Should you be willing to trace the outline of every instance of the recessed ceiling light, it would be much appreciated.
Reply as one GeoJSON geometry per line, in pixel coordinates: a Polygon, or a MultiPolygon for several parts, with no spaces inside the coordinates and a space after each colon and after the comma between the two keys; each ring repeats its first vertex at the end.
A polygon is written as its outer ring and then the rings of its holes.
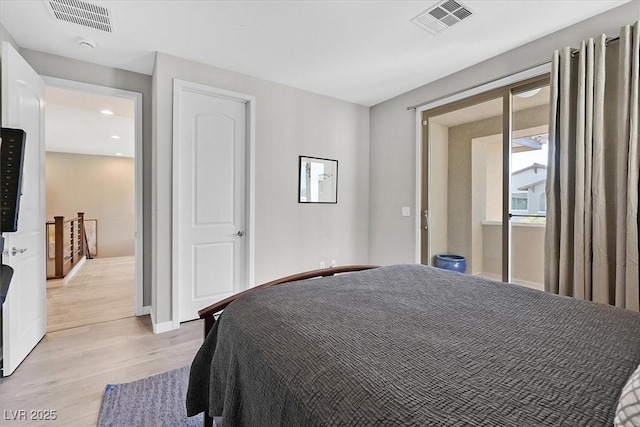
{"type": "Polygon", "coordinates": [[[113,115],[114,113],[114,112],[110,110],[106,110],[107,109],[99,111],[103,114],[108,115],[113,115]]]}
{"type": "Polygon", "coordinates": [[[121,138],[117,135],[112,135],[111,138],[114,139],[119,139],[121,138]]]}
{"type": "Polygon", "coordinates": [[[81,47],[89,49],[91,49],[95,48],[96,45],[94,41],[90,39],[84,38],[80,38],[78,41],[78,45],[81,47]]]}
{"type": "Polygon", "coordinates": [[[117,152],[119,153],[115,153],[116,156],[121,156],[124,154],[117,152]]]}
{"type": "Polygon", "coordinates": [[[515,96],[522,98],[527,98],[532,97],[538,94],[541,90],[541,88],[537,88],[523,92],[515,94],[515,96]]]}

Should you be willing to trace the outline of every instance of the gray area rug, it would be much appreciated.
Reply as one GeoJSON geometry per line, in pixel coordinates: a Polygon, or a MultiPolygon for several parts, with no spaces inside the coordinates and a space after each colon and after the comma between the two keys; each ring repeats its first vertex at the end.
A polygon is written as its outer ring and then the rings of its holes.
{"type": "Polygon", "coordinates": [[[118,384],[109,384],[105,387],[98,422],[98,427],[116,426],[121,427],[145,426],[198,427],[203,426],[203,419],[202,414],[187,418],[185,404],[185,399],[189,375],[189,366],[184,367],[128,383],[118,384]]]}

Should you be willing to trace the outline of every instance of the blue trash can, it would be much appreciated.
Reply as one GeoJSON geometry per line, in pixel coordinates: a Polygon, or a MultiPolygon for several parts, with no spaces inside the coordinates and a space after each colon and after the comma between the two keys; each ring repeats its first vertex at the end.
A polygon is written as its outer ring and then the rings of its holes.
{"type": "Polygon", "coordinates": [[[455,271],[463,273],[466,271],[466,259],[464,256],[452,254],[437,254],[435,260],[435,266],[439,268],[455,271]]]}

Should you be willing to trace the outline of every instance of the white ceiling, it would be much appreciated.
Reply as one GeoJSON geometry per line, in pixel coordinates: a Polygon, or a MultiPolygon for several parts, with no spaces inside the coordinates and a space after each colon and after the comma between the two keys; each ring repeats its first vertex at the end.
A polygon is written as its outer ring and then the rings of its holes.
{"type": "Polygon", "coordinates": [[[1,0],[0,5],[0,21],[21,47],[147,74],[152,74],[154,53],[158,51],[360,104],[370,106],[460,70],[624,3],[630,0],[469,0],[463,1],[475,14],[435,37],[409,21],[438,2],[434,1],[368,1],[364,0],[284,1],[169,1],[149,0],[127,1],[90,1],[108,7],[113,18],[114,33],[109,33],[54,19],[45,1],[1,0]],[[83,48],[76,43],[82,36],[96,42],[95,49],[83,48]]]}
{"type": "Polygon", "coordinates": [[[135,132],[134,103],[132,99],[81,92],[73,90],[51,87],[47,87],[45,95],[46,99],[45,120],[46,132],[45,151],[94,155],[134,157],[135,151],[135,132]],[[107,110],[114,114],[105,114],[101,112],[107,110]]]}

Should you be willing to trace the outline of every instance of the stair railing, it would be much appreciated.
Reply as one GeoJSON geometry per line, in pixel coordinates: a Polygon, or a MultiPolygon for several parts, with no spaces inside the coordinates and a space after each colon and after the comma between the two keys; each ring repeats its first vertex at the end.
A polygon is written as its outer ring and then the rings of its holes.
{"type": "Polygon", "coordinates": [[[47,248],[55,253],[54,264],[54,275],[47,274],[48,278],[53,278],[55,279],[64,278],[74,266],[80,262],[87,254],[87,250],[84,222],[84,212],[79,212],[78,217],[65,220],[63,216],[54,216],[54,221],[47,222],[47,248]],[[54,226],[54,240],[53,248],[51,247],[49,227],[54,226]]]}

